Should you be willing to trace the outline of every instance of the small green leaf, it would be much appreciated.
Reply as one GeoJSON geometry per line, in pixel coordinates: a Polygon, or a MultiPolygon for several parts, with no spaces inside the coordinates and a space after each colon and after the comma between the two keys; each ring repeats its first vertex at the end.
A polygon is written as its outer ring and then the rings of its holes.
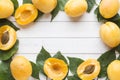
{"type": "Polygon", "coordinates": [[[23,4],[30,3],[32,4],[32,0],[23,0],[23,4]]]}
{"type": "Polygon", "coordinates": [[[67,79],[70,80],[81,80],[78,76],[74,75],[72,76],[68,76],[67,79]]]}
{"type": "Polygon", "coordinates": [[[57,52],[57,54],[56,54],[52,57],[57,58],[62,60],[67,64],[68,64],[66,58],[60,53],[62,52],[57,52]]]}
{"type": "Polygon", "coordinates": [[[45,60],[51,57],[50,53],[48,52],[42,47],[41,51],[40,52],[37,57],[36,64],[38,67],[40,71],[40,72],[44,74],[44,72],[43,68],[45,60]]]}
{"type": "Polygon", "coordinates": [[[36,64],[32,62],[31,61],[32,69],[32,77],[38,79],[39,79],[39,70],[36,64]]]}
{"type": "Polygon", "coordinates": [[[16,31],[20,29],[18,28],[10,21],[6,19],[0,19],[0,27],[4,25],[8,25],[15,29],[16,31]]]}
{"type": "Polygon", "coordinates": [[[98,16],[97,17],[98,22],[106,22],[106,19],[102,17],[99,11],[99,6],[95,9],[94,13],[98,16]]]}
{"type": "Polygon", "coordinates": [[[69,67],[72,74],[75,75],[78,73],[76,72],[79,65],[83,62],[85,62],[83,60],[79,58],[69,57],[68,56],[69,62],[69,67]]]}
{"type": "Polygon", "coordinates": [[[43,16],[44,12],[43,14],[42,12],[38,10],[38,15],[36,19],[35,18],[34,22],[37,20],[42,16],[43,16]]]}
{"type": "Polygon", "coordinates": [[[10,0],[13,2],[14,6],[14,11],[13,16],[16,10],[19,6],[19,4],[17,0],[10,0]]]}
{"type": "Polygon", "coordinates": [[[87,12],[90,12],[94,6],[95,6],[96,2],[95,0],[86,0],[88,4],[88,7],[87,12]]]}
{"type": "Polygon", "coordinates": [[[15,80],[12,76],[10,69],[10,65],[11,59],[7,61],[1,61],[0,64],[0,80],[15,80]]]}
{"type": "Polygon", "coordinates": [[[116,49],[120,54],[120,44],[116,49]]]}
{"type": "Polygon", "coordinates": [[[116,59],[116,57],[115,50],[113,49],[111,50],[110,50],[101,55],[98,59],[98,61],[99,61],[101,66],[101,70],[99,76],[98,77],[100,78],[108,76],[107,75],[107,68],[110,63],[114,60],[116,59]]]}
{"type": "Polygon", "coordinates": [[[57,0],[57,6],[56,7],[51,13],[52,16],[51,21],[55,18],[59,11],[64,11],[64,7],[68,0],[57,0]]]}
{"type": "Polygon", "coordinates": [[[17,40],[15,44],[10,50],[4,51],[0,50],[0,60],[7,60],[11,58],[15,53],[16,55],[17,50],[18,52],[19,41],[17,40]]]}

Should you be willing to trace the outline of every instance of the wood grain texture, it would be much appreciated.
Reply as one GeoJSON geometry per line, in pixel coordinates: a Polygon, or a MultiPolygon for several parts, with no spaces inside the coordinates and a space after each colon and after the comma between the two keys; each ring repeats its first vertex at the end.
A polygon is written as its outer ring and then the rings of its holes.
{"type": "MultiPolygon", "coordinates": [[[[101,40],[99,34],[99,28],[101,24],[102,23],[98,23],[95,15],[93,10],[89,15],[89,13],[85,13],[82,17],[76,18],[71,18],[67,16],[64,12],[59,12],[59,13],[53,21],[54,22],[49,22],[51,18],[51,14],[47,14],[38,19],[37,21],[29,25],[23,27],[27,27],[25,28],[21,28],[21,26],[17,24],[13,16],[9,19],[11,20],[15,23],[14,24],[18,26],[21,30],[17,32],[18,36],[19,41],[20,39],[20,44],[18,54],[15,55],[22,55],[26,57],[30,60],[34,62],[36,61],[36,57],[40,50],[42,46],[46,48],[53,56],[57,51],[61,51],[66,57],[68,56],[75,57],[79,57],[83,59],[94,58],[96,59],[103,53],[107,50],[109,49],[101,40]]],[[[41,80],[46,80],[46,78],[45,77],[41,77],[41,80]]],[[[22,0],[18,0],[21,6],[22,3],[22,0]]],[[[35,80],[32,78],[30,78],[30,80],[35,80]]]]}

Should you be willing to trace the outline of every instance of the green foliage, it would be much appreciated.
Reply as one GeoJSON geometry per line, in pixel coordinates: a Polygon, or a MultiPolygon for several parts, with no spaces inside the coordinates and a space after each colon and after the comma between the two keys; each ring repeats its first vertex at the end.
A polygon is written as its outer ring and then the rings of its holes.
{"type": "Polygon", "coordinates": [[[51,57],[50,53],[48,52],[42,47],[41,51],[40,52],[37,57],[36,63],[38,67],[40,72],[43,73],[44,73],[43,67],[44,65],[45,60],[51,57]]]}
{"type": "Polygon", "coordinates": [[[11,59],[10,59],[6,61],[1,61],[0,64],[0,80],[15,80],[12,76],[10,69],[10,65],[11,59]]]}
{"type": "Polygon", "coordinates": [[[69,68],[72,74],[75,75],[78,73],[76,72],[79,65],[83,62],[84,62],[82,59],[73,57],[68,57],[69,61],[69,68]]]}
{"type": "Polygon", "coordinates": [[[4,25],[8,25],[15,29],[16,31],[20,29],[16,27],[12,22],[7,19],[0,19],[0,27],[4,25]]]}
{"type": "Polygon", "coordinates": [[[111,50],[110,50],[101,55],[98,59],[98,61],[99,61],[101,66],[101,70],[99,76],[98,77],[100,78],[108,76],[107,75],[107,68],[110,63],[114,60],[116,59],[116,57],[115,50],[113,49],[111,50]]]}
{"type": "Polygon", "coordinates": [[[32,62],[31,61],[32,69],[32,77],[40,80],[39,77],[39,70],[36,64],[32,62]]]}
{"type": "Polygon", "coordinates": [[[90,12],[93,8],[95,6],[96,2],[95,0],[86,0],[88,4],[88,7],[87,12],[90,12]]]}
{"type": "Polygon", "coordinates": [[[14,15],[16,10],[19,6],[19,5],[17,0],[11,0],[14,5],[14,11],[13,15],[14,15]]]}
{"type": "Polygon", "coordinates": [[[65,4],[66,4],[68,0],[57,0],[57,6],[56,7],[51,13],[52,16],[51,21],[56,17],[59,12],[60,11],[64,11],[65,4]]]}
{"type": "Polygon", "coordinates": [[[11,58],[13,55],[14,57],[14,53],[15,55],[18,50],[19,44],[19,40],[17,40],[15,44],[11,49],[6,51],[0,50],[0,60],[7,60],[11,58]]]}
{"type": "Polygon", "coordinates": [[[63,60],[66,64],[68,64],[66,58],[60,53],[62,52],[57,52],[57,54],[56,54],[52,57],[63,60]]]}

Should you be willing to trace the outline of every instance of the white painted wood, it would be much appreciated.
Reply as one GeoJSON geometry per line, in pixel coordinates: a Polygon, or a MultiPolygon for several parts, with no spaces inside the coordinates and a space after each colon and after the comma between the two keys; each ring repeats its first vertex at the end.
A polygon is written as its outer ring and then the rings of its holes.
{"type": "MultiPolygon", "coordinates": [[[[23,27],[27,27],[25,28],[21,28],[20,25],[17,24],[14,18],[15,17],[8,18],[12,21],[19,27],[20,27],[21,30],[17,32],[18,36],[18,38],[20,41],[19,50],[16,56],[21,55],[25,56],[28,59],[34,62],[36,61],[36,57],[40,50],[42,46],[53,55],[58,51],[61,51],[67,58],[67,56],[74,57],[79,57],[85,60],[89,58],[94,58],[96,59],[103,53],[107,50],[109,49],[101,40],[99,34],[99,28],[101,24],[97,22],[96,16],[94,14],[94,10],[89,14],[90,13],[85,13],[82,17],[76,18],[71,18],[67,16],[64,12],[59,12],[59,13],[52,22],[49,22],[51,18],[51,14],[47,14],[38,19],[37,21],[29,25],[23,27]]],[[[46,80],[46,78],[45,77],[41,77],[41,80],[46,80]]],[[[18,0],[21,6],[22,3],[22,0],[18,0]]],[[[28,80],[36,80],[32,78],[31,78],[28,80]]],[[[101,0],[97,0],[99,1],[101,0]]]]}
{"type": "Polygon", "coordinates": [[[18,33],[18,37],[47,37],[45,38],[49,37],[53,37],[57,38],[62,37],[73,37],[71,38],[78,37],[99,37],[99,31],[100,23],[96,22],[36,22],[27,26],[23,26],[28,28],[21,28],[20,32],[19,30],[18,33]]]}
{"type": "Polygon", "coordinates": [[[104,45],[100,38],[21,38],[19,39],[20,41],[20,45],[19,52],[22,53],[37,53],[41,50],[42,46],[46,48],[46,50],[47,50],[51,53],[56,53],[57,51],[61,51],[63,53],[84,53],[82,54],[91,53],[102,53],[106,51],[107,49],[108,51],[108,47],[106,47],[105,43],[104,45]]]}

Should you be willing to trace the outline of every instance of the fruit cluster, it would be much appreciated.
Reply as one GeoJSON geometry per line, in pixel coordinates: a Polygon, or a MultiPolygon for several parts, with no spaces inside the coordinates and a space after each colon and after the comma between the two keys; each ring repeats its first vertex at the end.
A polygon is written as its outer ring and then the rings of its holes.
{"type": "Polygon", "coordinates": [[[1,10],[0,17],[0,61],[1,59],[0,66],[0,80],[15,80],[13,79],[20,80],[27,80],[31,75],[35,78],[39,79],[39,72],[43,73],[44,74],[51,79],[56,80],[63,80],[67,78],[69,80],[81,80],[79,79],[86,80],[92,80],[96,78],[108,77],[107,78],[107,79],[114,80],[120,80],[120,54],[118,58],[116,58],[116,50],[119,54],[120,52],[120,27],[119,29],[120,23],[120,17],[118,13],[119,9],[119,0],[101,0],[101,1],[98,7],[96,8],[95,13],[97,15],[98,21],[100,21],[104,22],[104,24],[100,26],[100,36],[104,43],[111,48],[113,48],[111,50],[106,52],[100,56],[97,60],[95,59],[89,59],[84,61],[84,60],[78,58],[68,57],[69,63],[67,61],[65,57],[59,52],[55,55],[52,57],[43,47],[37,57],[36,63],[31,62],[24,57],[22,56],[18,56],[12,59],[12,58],[17,51],[18,49],[19,41],[17,40],[17,36],[16,31],[19,30],[15,25],[5,18],[11,17],[9,16],[13,15],[14,16],[17,23],[22,26],[27,25],[31,23],[41,16],[41,15],[51,13],[52,17],[51,21],[52,20],[53,20],[56,15],[57,15],[59,11],[63,11],[64,10],[67,15],[71,17],[77,17],[81,16],[86,12],[90,12],[95,4],[96,4],[95,0],[23,0],[23,5],[19,6],[17,0],[0,0],[0,12],[1,10]],[[68,75],[69,69],[73,75],[72,76],[68,76],[68,75]],[[7,69],[10,72],[6,72],[7,69]]]}

